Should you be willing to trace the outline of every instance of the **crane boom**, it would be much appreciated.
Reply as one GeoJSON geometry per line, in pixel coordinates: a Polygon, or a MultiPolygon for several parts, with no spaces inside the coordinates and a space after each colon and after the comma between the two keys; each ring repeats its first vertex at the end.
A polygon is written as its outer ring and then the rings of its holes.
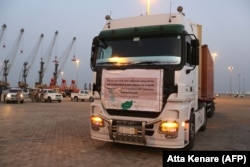
{"type": "Polygon", "coordinates": [[[23,27],[20,31],[20,32],[17,39],[16,40],[13,46],[13,47],[10,52],[6,59],[4,61],[4,66],[1,72],[4,71],[3,73],[4,83],[3,83],[6,87],[8,84],[8,82],[7,77],[12,66],[14,62],[15,58],[17,54],[18,49],[20,45],[21,41],[24,31],[23,27]]]}
{"type": "MultiPolygon", "coordinates": [[[[3,23],[2,28],[0,32],[0,45],[2,40],[3,39],[4,33],[7,27],[7,26],[8,25],[4,24],[3,23]]],[[[0,81],[0,87],[4,86],[5,84],[4,85],[3,81],[0,81]]],[[[2,70],[1,68],[0,73],[2,76],[2,70]]],[[[3,46],[4,47],[5,47],[4,43],[3,46]]]]}
{"type": "Polygon", "coordinates": [[[2,29],[0,33],[0,44],[2,40],[2,39],[4,35],[5,30],[7,27],[6,23],[5,25],[4,23],[2,26],[2,29]]]}
{"type": "Polygon", "coordinates": [[[39,39],[29,55],[23,65],[22,76],[22,81],[19,81],[18,83],[19,87],[23,88],[28,86],[26,80],[26,79],[31,68],[34,62],[35,58],[37,55],[41,44],[44,36],[44,34],[41,34],[39,38],[39,39]]]}
{"type": "Polygon", "coordinates": [[[53,75],[54,76],[53,81],[54,87],[57,83],[58,74],[61,72],[62,72],[63,69],[70,54],[75,43],[76,39],[76,38],[75,36],[72,40],[72,41],[63,53],[61,57],[60,57],[58,61],[57,62],[57,57],[54,61],[55,65],[55,69],[53,75]],[[58,63],[63,62],[60,64],[58,63]]]}
{"type": "Polygon", "coordinates": [[[54,36],[46,52],[44,58],[46,59],[41,58],[40,65],[39,76],[39,80],[36,84],[36,87],[41,87],[43,83],[43,79],[45,72],[47,69],[50,59],[51,59],[54,48],[56,41],[58,33],[58,31],[56,31],[54,36]]]}

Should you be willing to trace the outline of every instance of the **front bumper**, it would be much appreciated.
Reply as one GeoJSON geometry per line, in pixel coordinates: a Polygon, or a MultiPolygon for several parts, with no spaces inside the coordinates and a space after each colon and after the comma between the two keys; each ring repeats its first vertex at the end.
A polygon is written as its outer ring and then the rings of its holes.
{"type": "Polygon", "coordinates": [[[160,133],[158,129],[160,122],[159,120],[154,122],[152,122],[149,124],[145,121],[140,121],[116,120],[115,119],[111,120],[105,121],[105,126],[98,129],[91,127],[91,138],[94,139],[111,142],[119,143],[123,143],[137,145],[156,147],[167,148],[184,148],[188,143],[188,142],[184,140],[184,136],[185,132],[184,128],[180,128],[178,132],[178,137],[174,139],[166,138],[166,134],[160,133]]]}

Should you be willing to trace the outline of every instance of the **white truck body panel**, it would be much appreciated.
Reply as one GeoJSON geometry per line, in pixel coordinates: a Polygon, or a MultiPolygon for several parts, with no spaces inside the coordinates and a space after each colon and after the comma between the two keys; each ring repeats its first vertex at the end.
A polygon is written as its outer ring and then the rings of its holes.
{"type": "Polygon", "coordinates": [[[154,15],[140,16],[124,18],[116,19],[112,19],[108,21],[107,22],[104,27],[103,30],[109,30],[125,28],[138,27],[147,26],[162,25],[169,24],[167,25],[176,24],[180,24],[185,25],[187,21],[183,15],[178,13],[174,13],[170,15],[168,14],[158,14],[154,15]],[[171,22],[169,22],[169,20],[171,17],[171,22]]]}

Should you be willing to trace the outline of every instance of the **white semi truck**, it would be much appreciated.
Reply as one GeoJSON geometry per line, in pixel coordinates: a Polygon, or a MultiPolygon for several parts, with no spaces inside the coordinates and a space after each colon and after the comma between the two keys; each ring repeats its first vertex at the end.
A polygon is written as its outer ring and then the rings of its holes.
{"type": "Polygon", "coordinates": [[[105,141],[157,147],[166,148],[181,148],[189,150],[193,148],[196,134],[199,130],[205,130],[206,126],[207,118],[213,115],[215,108],[213,90],[213,62],[210,54],[207,45],[201,45],[202,30],[202,26],[188,20],[182,12],[182,7],[177,7],[178,13],[149,15],[118,19],[111,19],[110,16],[106,16],[107,22],[101,32],[93,39],[91,57],[91,67],[94,73],[93,91],[95,99],[91,106],[90,112],[91,132],[91,138],[105,141]]]}

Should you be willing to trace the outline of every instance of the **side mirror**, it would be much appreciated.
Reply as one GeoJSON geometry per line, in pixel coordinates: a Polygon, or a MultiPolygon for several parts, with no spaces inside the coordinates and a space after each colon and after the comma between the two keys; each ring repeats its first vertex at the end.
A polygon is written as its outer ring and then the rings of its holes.
{"type": "Polygon", "coordinates": [[[90,66],[93,72],[94,71],[95,71],[96,64],[95,66],[96,58],[96,54],[99,42],[99,38],[97,36],[93,38],[91,50],[91,51],[90,66]]]}
{"type": "Polygon", "coordinates": [[[199,65],[199,45],[200,47],[199,40],[197,39],[195,39],[191,41],[192,49],[192,54],[191,52],[192,60],[192,64],[195,65],[199,65]]]}

